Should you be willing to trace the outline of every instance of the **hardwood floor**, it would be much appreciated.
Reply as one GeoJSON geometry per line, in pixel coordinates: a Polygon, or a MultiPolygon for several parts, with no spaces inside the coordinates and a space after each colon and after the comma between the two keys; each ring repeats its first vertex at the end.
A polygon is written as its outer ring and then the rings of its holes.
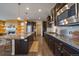
{"type": "Polygon", "coordinates": [[[43,39],[42,42],[43,40],[42,47],[42,56],[53,56],[53,54],[46,43],[44,39],[43,37],[43,39]]]}
{"type": "Polygon", "coordinates": [[[36,39],[33,43],[29,51],[28,56],[53,56],[53,55],[50,50],[45,41],[44,42],[44,38],[38,35],[37,37],[36,35],[36,39]]]}
{"type": "Polygon", "coordinates": [[[29,51],[29,54],[27,55],[31,56],[34,55],[38,55],[38,49],[39,45],[38,47],[38,41],[34,41],[29,51]]]}

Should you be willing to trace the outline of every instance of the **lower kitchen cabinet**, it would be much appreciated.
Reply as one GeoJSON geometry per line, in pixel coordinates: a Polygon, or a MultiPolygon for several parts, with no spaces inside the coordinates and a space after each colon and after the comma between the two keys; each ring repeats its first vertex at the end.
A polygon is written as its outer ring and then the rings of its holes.
{"type": "Polygon", "coordinates": [[[49,47],[53,54],[55,54],[55,49],[54,46],[55,48],[55,43],[53,42],[55,42],[54,38],[50,36],[49,41],[49,47]]]}
{"type": "Polygon", "coordinates": [[[79,49],[75,48],[72,46],[64,42],[63,42],[56,38],[50,35],[45,33],[44,36],[46,42],[48,46],[52,52],[55,56],[79,56],[79,49]]]}
{"type": "Polygon", "coordinates": [[[63,49],[63,56],[71,56],[71,55],[67,50],[63,49]]]}
{"type": "Polygon", "coordinates": [[[65,43],[63,43],[63,55],[70,56],[79,56],[79,50],[65,43]]]}
{"type": "Polygon", "coordinates": [[[57,56],[61,56],[61,53],[60,48],[56,47],[55,48],[55,55],[57,56]]]}
{"type": "Polygon", "coordinates": [[[24,40],[15,40],[15,55],[22,55],[27,54],[28,50],[28,42],[24,40]]]}
{"type": "Polygon", "coordinates": [[[30,47],[31,49],[32,42],[33,44],[35,34],[33,34],[24,39],[15,40],[15,55],[27,55],[29,51],[30,47]]]}
{"type": "Polygon", "coordinates": [[[55,49],[54,46],[55,48],[54,38],[52,38],[52,36],[45,34],[44,33],[44,37],[47,44],[49,48],[54,55],[55,51],[55,49]]]}
{"type": "Polygon", "coordinates": [[[55,40],[55,48],[54,46],[55,50],[55,55],[57,56],[61,56],[63,52],[62,53],[63,48],[62,50],[63,45],[59,40],[55,40]]]}

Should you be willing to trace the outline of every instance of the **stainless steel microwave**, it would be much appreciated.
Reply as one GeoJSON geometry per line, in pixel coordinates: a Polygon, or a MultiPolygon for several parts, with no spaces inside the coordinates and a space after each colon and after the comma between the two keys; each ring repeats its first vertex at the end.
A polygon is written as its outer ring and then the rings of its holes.
{"type": "Polygon", "coordinates": [[[63,14],[63,17],[59,17],[62,18],[65,16],[67,18],[65,18],[61,21],[60,22],[59,26],[60,25],[72,25],[79,24],[79,4],[77,3],[69,3],[67,4],[68,8],[63,14]],[[68,21],[66,22],[68,23],[64,23],[64,20],[68,21]]]}
{"type": "Polygon", "coordinates": [[[78,8],[79,10],[77,2],[76,4],[71,4],[71,3],[67,6],[69,6],[68,15],[68,16],[67,20],[69,24],[73,24],[74,23],[79,22],[78,15],[78,8]]]}

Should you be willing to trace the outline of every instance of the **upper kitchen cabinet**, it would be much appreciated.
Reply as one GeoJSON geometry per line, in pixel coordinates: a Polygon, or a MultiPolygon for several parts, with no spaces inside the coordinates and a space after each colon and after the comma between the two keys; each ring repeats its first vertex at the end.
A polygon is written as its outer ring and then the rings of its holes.
{"type": "Polygon", "coordinates": [[[57,3],[54,8],[53,7],[51,11],[53,18],[53,20],[56,27],[58,25],[57,21],[58,22],[57,18],[57,14],[59,11],[60,10],[67,4],[65,3],[57,3]]]}
{"type": "Polygon", "coordinates": [[[53,19],[56,26],[64,26],[62,25],[67,26],[75,26],[79,24],[79,19],[78,21],[79,17],[79,4],[75,3],[71,3],[65,4],[67,3],[61,4],[63,3],[59,4],[55,4],[57,5],[53,8],[53,16],[54,18],[53,19]]]}

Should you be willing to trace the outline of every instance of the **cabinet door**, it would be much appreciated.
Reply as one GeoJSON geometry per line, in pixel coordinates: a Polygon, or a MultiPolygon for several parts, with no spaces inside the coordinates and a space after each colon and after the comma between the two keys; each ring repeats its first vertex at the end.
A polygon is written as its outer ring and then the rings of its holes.
{"type": "Polygon", "coordinates": [[[53,54],[54,52],[55,54],[55,40],[51,35],[49,38],[49,47],[53,54]]]}
{"type": "Polygon", "coordinates": [[[49,43],[49,37],[46,33],[45,38],[46,36],[45,40],[47,44],[48,45],[49,45],[48,41],[49,43]]]}
{"type": "Polygon", "coordinates": [[[67,50],[63,49],[63,56],[70,56],[71,55],[67,50]]]}
{"type": "Polygon", "coordinates": [[[28,48],[29,50],[32,44],[33,39],[32,41],[33,38],[34,37],[30,36],[26,39],[28,39],[28,48]]]}
{"type": "Polygon", "coordinates": [[[27,54],[28,50],[28,47],[27,40],[15,40],[15,53],[16,55],[20,55],[27,54]]]}
{"type": "MultiPolygon", "coordinates": [[[[68,52],[68,55],[79,56],[79,49],[77,49],[69,45],[64,43],[63,50],[68,52]]],[[[65,53],[64,54],[65,56],[65,53]]]]}
{"type": "Polygon", "coordinates": [[[55,55],[57,56],[61,56],[61,49],[55,42],[55,55]]]}
{"type": "Polygon", "coordinates": [[[55,40],[55,55],[61,56],[63,53],[63,44],[60,40],[56,39],[55,40]]]}
{"type": "Polygon", "coordinates": [[[76,14],[76,7],[77,9],[76,4],[72,4],[72,5],[68,11],[68,17],[75,16],[76,14]]]}

